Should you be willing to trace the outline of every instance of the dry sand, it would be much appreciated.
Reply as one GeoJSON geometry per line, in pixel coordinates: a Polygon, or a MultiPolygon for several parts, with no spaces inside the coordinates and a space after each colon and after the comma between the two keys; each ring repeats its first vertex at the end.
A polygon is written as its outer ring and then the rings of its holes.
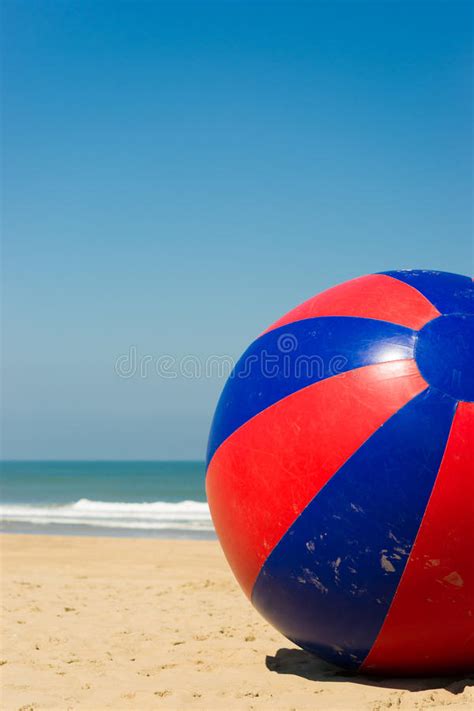
{"type": "Polygon", "coordinates": [[[236,585],[216,542],[186,542],[128,539],[3,535],[0,539],[2,555],[2,578],[3,628],[0,672],[2,676],[1,708],[6,710],[55,709],[131,709],[139,711],[150,709],[214,709],[357,710],[474,708],[473,679],[377,680],[348,676],[294,647],[261,619],[236,585]]]}

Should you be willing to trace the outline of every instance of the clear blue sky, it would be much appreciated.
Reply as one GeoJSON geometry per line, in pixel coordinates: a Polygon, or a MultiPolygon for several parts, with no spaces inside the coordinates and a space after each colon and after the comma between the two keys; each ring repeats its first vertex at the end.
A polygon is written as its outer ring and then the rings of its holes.
{"type": "Polygon", "coordinates": [[[15,458],[203,458],[212,411],[223,382],[218,378],[118,378],[113,363],[133,345],[139,356],[228,354],[236,357],[265,326],[290,308],[324,288],[360,274],[403,267],[435,268],[464,273],[472,272],[472,2],[200,2],[5,1],[3,5],[4,103],[3,227],[4,231],[4,357],[3,456],[15,458]]]}

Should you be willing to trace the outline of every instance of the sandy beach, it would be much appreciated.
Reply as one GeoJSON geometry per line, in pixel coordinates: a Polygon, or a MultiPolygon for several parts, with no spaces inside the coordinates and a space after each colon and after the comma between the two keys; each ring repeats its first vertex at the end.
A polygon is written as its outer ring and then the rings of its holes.
{"type": "Polygon", "coordinates": [[[474,703],[474,679],[372,679],[348,676],[296,648],[263,621],[238,588],[216,542],[7,535],[1,536],[2,578],[1,708],[5,710],[68,709],[217,709],[354,710],[471,708],[474,703]]]}

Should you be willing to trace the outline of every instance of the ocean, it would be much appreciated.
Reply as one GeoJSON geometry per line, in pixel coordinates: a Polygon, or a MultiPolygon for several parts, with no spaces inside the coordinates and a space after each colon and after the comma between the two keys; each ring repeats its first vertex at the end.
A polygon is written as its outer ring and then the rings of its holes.
{"type": "Polygon", "coordinates": [[[204,489],[205,467],[203,462],[149,461],[2,461],[0,467],[0,531],[12,533],[31,533],[152,537],[171,538],[215,538],[204,489]]]}

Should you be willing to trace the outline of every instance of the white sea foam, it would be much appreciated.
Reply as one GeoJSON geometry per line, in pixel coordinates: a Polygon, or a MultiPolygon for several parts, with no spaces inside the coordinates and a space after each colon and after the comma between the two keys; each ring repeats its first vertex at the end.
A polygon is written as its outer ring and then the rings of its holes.
{"type": "Polygon", "coordinates": [[[207,503],[192,501],[173,503],[159,501],[147,503],[131,503],[94,501],[87,499],[81,499],[73,503],[64,505],[49,505],[45,506],[22,504],[0,504],[0,520],[14,522],[23,522],[43,525],[54,524],[86,525],[95,527],[156,530],[173,529],[203,531],[212,531],[213,528],[207,503]]]}

